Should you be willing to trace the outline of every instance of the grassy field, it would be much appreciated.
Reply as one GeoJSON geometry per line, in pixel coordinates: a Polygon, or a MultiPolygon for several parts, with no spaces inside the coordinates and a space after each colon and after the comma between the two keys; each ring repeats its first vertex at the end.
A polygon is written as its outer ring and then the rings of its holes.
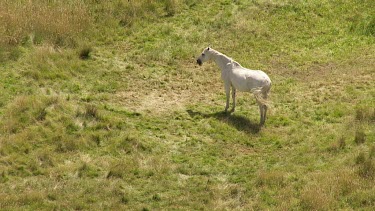
{"type": "Polygon", "coordinates": [[[7,210],[206,210],[373,210],[375,203],[375,6],[371,0],[252,0],[166,0],[114,1],[78,0],[60,1],[18,0],[0,1],[0,210],[7,210]],[[259,127],[259,111],[253,96],[248,93],[237,93],[237,111],[230,115],[224,114],[225,94],[218,67],[212,62],[199,67],[194,60],[209,43],[214,48],[228,55],[246,67],[266,71],[273,83],[271,94],[272,108],[264,127],[259,127]]]}

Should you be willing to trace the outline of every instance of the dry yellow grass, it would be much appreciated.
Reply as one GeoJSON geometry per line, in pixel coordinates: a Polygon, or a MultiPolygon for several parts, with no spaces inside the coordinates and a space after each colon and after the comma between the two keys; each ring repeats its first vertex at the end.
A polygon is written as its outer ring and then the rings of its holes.
{"type": "Polygon", "coordinates": [[[48,42],[58,46],[75,45],[77,36],[85,31],[91,25],[91,18],[87,9],[84,3],[80,1],[65,2],[61,1],[53,1],[49,3],[39,0],[31,0],[27,1],[0,1],[0,28],[0,43],[13,45],[22,43],[23,42],[30,42],[35,43],[48,42]]]}

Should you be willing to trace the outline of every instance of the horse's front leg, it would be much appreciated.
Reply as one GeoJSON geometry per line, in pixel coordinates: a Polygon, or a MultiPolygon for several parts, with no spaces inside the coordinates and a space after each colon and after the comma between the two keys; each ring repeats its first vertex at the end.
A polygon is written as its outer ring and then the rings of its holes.
{"type": "Polygon", "coordinates": [[[232,97],[233,103],[232,107],[231,112],[234,112],[235,111],[236,103],[235,99],[236,97],[236,89],[232,84],[232,97]]]}
{"type": "Polygon", "coordinates": [[[229,107],[230,95],[230,87],[231,87],[230,83],[225,83],[226,100],[225,112],[227,112],[229,107]]]}

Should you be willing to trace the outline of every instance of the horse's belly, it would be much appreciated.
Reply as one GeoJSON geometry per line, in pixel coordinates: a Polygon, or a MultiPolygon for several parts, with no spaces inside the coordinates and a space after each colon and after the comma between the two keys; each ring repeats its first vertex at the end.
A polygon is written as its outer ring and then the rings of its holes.
{"type": "Polygon", "coordinates": [[[243,92],[247,92],[251,91],[251,88],[249,88],[247,79],[245,78],[247,77],[241,77],[235,76],[237,77],[232,77],[232,78],[231,82],[234,87],[239,91],[243,92]]]}
{"type": "Polygon", "coordinates": [[[235,84],[233,85],[236,89],[237,90],[241,92],[247,92],[250,91],[246,88],[248,87],[237,85],[239,84],[235,84]]]}

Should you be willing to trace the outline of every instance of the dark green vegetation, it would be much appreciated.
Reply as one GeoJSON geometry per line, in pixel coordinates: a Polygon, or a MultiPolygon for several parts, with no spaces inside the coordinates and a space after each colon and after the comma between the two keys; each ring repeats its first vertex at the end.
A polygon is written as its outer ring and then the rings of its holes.
{"type": "Polygon", "coordinates": [[[65,1],[0,1],[0,209],[28,209],[39,210],[62,209],[114,209],[151,210],[157,209],[206,210],[297,209],[301,210],[354,209],[371,210],[375,205],[375,85],[375,18],[373,1],[365,0],[322,1],[234,0],[165,0],[115,1],[75,0],[65,1]],[[207,44],[235,59],[246,67],[265,70],[274,82],[271,92],[272,109],[264,128],[258,128],[259,112],[253,97],[247,93],[238,93],[237,111],[231,115],[223,115],[225,95],[218,68],[213,63],[198,67],[194,60],[207,44]]]}

